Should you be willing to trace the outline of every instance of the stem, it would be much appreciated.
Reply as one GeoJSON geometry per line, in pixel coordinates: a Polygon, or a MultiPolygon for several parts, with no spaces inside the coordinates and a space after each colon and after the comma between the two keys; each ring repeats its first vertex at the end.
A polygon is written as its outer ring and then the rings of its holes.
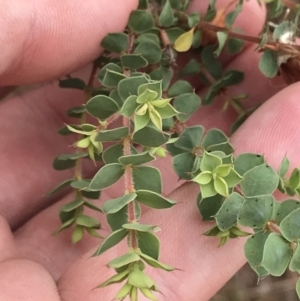
{"type": "MultiPolygon", "coordinates": [[[[135,189],[134,190],[134,185],[132,173],[132,166],[128,164],[125,168],[125,175],[124,173],[125,181],[125,193],[134,193],[135,189]]],[[[136,232],[135,230],[131,230],[129,232],[128,246],[136,250],[138,247],[138,242],[136,232]]],[[[135,201],[133,201],[129,203],[127,207],[128,211],[128,220],[129,224],[134,222],[136,218],[135,213],[135,201]]],[[[123,143],[123,148],[124,156],[128,156],[131,155],[131,137],[129,136],[124,138],[123,143]]],[[[130,118],[123,117],[123,125],[129,128],[130,130],[130,118]]]]}

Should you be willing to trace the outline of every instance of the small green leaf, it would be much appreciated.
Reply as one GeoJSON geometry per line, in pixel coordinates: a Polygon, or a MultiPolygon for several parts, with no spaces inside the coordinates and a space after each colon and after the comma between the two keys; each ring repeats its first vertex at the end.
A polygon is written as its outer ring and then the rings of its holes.
{"type": "Polygon", "coordinates": [[[169,208],[176,204],[176,202],[172,200],[166,198],[157,193],[147,190],[138,190],[136,191],[137,197],[137,201],[143,204],[152,208],[158,209],[162,209],[169,208]]]}
{"type": "Polygon", "coordinates": [[[91,209],[102,213],[103,212],[102,209],[90,202],[86,201],[84,202],[84,206],[85,206],[91,209]]]}
{"type": "Polygon", "coordinates": [[[265,243],[262,261],[261,264],[267,271],[269,273],[274,276],[282,276],[286,269],[290,261],[292,254],[292,250],[289,246],[288,242],[283,239],[280,235],[275,233],[271,233],[268,237],[265,243]]]}
{"type": "Polygon", "coordinates": [[[145,41],[149,41],[149,39],[152,43],[153,42],[157,44],[160,44],[160,41],[157,35],[158,34],[150,33],[144,33],[140,35],[139,35],[137,39],[135,41],[136,45],[137,44],[141,43],[145,41]]]}
{"type": "Polygon", "coordinates": [[[289,267],[290,271],[294,272],[298,272],[299,274],[300,268],[300,245],[298,242],[298,244],[295,251],[293,253],[292,258],[290,262],[289,267]]]}
{"type": "Polygon", "coordinates": [[[196,112],[199,107],[201,103],[201,99],[200,98],[197,94],[193,93],[184,93],[174,99],[174,108],[181,113],[177,115],[178,121],[185,122],[196,112]]]}
{"type": "Polygon", "coordinates": [[[132,11],[132,12],[129,19],[128,24],[129,29],[136,33],[142,33],[151,30],[154,26],[154,21],[153,17],[149,12],[142,10],[134,10],[136,11],[132,11]]]}
{"type": "Polygon", "coordinates": [[[135,189],[138,190],[149,190],[157,193],[161,193],[162,189],[162,180],[160,171],[156,168],[148,166],[139,166],[134,168],[132,172],[133,178],[133,180],[135,184],[135,189]],[[151,179],[151,181],[148,180],[151,179]]]}
{"type": "Polygon", "coordinates": [[[124,167],[120,164],[114,163],[110,163],[112,164],[107,164],[102,167],[95,175],[91,181],[90,185],[88,186],[89,190],[96,191],[104,189],[109,187],[119,180],[123,175],[124,173],[124,167]]]}
{"type": "Polygon", "coordinates": [[[96,256],[100,255],[117,244],[121,241],[128,235],[128,231],[127,230],[123,228],[113,232],[104,240],[102,244],[93,255],[94,256],[96,256]]]}
{"type": "Polygon", "coordinates": [[[204,127],[202,126],[191,126],[193,127],[188,127],[184,129],[182,133],[180,134],[179,139],[173,144],[177,147],[188,151],[192,151],[197,147],[199,146],[204,132],[204,127]]]}
{"type": "Polygon", "coordinates": [[[215,168],[222,164],[222,159],[217,156],[214,155],[207,152],[204,152],[204,153],[203,157],[201,161],[200,168],[203,171],[209,171],[213,172],[215,168]]]}
{"type": "Polygon", "coordinates": [[[170,135],[159,131],[155,128],[150,126],[147,126],[142,129],[134,133],[133,138],[133,142],[147,147],[158,147],[166,143],[169,139],[170,135]]]}
{"type": "Polygon", "coordinates": [[[53,168],[57,170],[63,170],[75,167],[77,159],[87,157],[87,153],[78,153],[74,154],[64,154],[59,156],[54,159],[53,164],[53,168]]]}
{"type": "Polygon", "coordinates": [[[123,73],[113,71],[113,70],[106,69],[106,72],[102,82],[103,86],[104,86],[108,88],[115,88],[117,87],[119,82],[126,77],[123,73]]]}
{"type": "Polygon", "coordinates": [[[110,214],[118,212],[120,210],[135,199],[137,195],[134,193],[130,193],[132,194],[127,194],[121,197],[115,198],[116,199],[111,199],[107,201],[104,203],[102,208],[105,213],[110,214]]]}
{"type": "Polygon", "coordinates": [[[92,116],[103,120],[109,117],[115,113],[119,110],[119,107],[117,103],[111,98],[107,96],[103,95],[99,95],[92,97],[86,104],[86,109],[91,116],[92,114],[92,116]]]}
{"type": "Polygon", "coordinates": [[[122,227],[128,230],[135,230],[139,232],[148,232],[156,230],[158,230],[160,229],[156,226],[151,225],[141,224],[134,222],[136,223],[127,223],[122,225],[122,227]]]}
{"type": "Polygon", "coordinates": [[[138,232],[137,235],[138,236],[139,248],[141,249],[142,253],[147,255],[156,260],[158,260],[159,255],[160,243],[158,238],[153,233],[147,232],[138,232]]]}
{"type": "Polygon", "coordinates": [[[143,84],[145,84],[149,82],[146,76],[144,75],[140,75],[142,76],[138,76],[130,77],[126,78],[120,81],[118,87],[118,92],[120,97],[124,102],[129,96],[133,95],[137,95],[138,87],[143,84]]]}
{"type": "Polygon", "coordinates": [[[271,167],[266,164],[261,165],[257,166],[248,171],[243,174],[243,179],[240,183],[240,185],[245,197],[252,197],[271,194],[277,189],[279,178],[275,171],[271,167]]]}
{"type": "Polygon", "coordinates": [[[137,268],[136,268],[129,274],[128,279],[128,283],[132,285],[137,288],[148,288],[148,289],[154,286],[155,286],[155,284],[153,280],[148,276],[140,270],[137,268]]]}
{"type": "Polygon", "coordinates": [[[299,228],[300,222],[300,208],[297,209],[293,211],[282,220],[279,227],[284,238],[288,240],[289,241],[298,241],[300,237],[300,226],[299,228]]]}
{"type": "Polygon", "coordinates": [[[224,197],[223,196],[218,194],[214,196],[206,198],[201,199],[201,192],[199,195],[200,201],[197,197],[197,206],[200,213],[204,221],[211,221],[215,220],[213,216],[215,216],[220,209],[224,201],[224,197]]]}
{"type": "Polygon", "coordinates": [[[145,261],[151,266],[153,267],[162,269],[166,271],[173,271],[174,269],[174,268],[168,265],[164,264],[145,254],[141,253],[139,253],[140,257],[145,261]]]}
{"type": "Polygon", "coordinates": [[[218,193],[217,192],[215,188],[215,185],[214,181],[210,181],[210,182],[204,185],[200,185],[200,190],[203,198],[209,198],[214,196],[218,193]]]}
{"type": "Polygon", "coordinates": [[[84,232],[84,227],[80,226],[76,226],[76,227],[73,232],[72,235],[72,243],[74,244],[78,242],[83,238],[84,232]]]}
{"type": "Polygon", "coordinates": [[[192,28],[192,29],[184,33],[177,38],[173,46],[176,51],[181,52],[185,52],[189,50],[191,48],[193,40],[193,36],[194,30],[196,28],[192,28]]]}
{"type": "Polygon", "coordinates": [[[260,70],[266,77],[271,78],[275,77],[278,73],[278,67],[277,58],[275,52],[272,50],[268,49],[264,51],[264,52],[260,59],[259,64],[259,68],[260,70]]]}
{"type": "Polygon", "coordinates": [[[117,53],[123,53],[128,48],[129,44],[129,42],[128,35],[124,33],[111,33],[107,35],[106,35],[102,41],[101,43],[101,47],[102,47],[106,50],[117,53]]]}
{"type": "Polygon", "coordinates": [[[223,73],[222,65],[218,59],[214,56],[214,52],[215,48],[214,46],[206,46],[202,51],[201,53],[202,59],[204,66],[212,77],[216,80],[220,79],[222,77],[223,73]]]}
{"type": "Polygon", "coordinates": [[[265,160],[263,156],[261,155],[250,153],[243,153],[237,157],[234,163],[234,168],[240,175],[244,175],[244,173],[257,166],[261,165],[265,163],[265,160]]]}
{"type": "Polygon", "coordinates": [[[97,220],[89,216],[82,215],[76,218],[76,220],[77,225],[78,225],[89,228],[99,228],[100,226],[100,222],[97,220]]]}
{"type": "Polygon", "coordinates": [[[162,51],[159,45],[149,40],[150,41],[145,41],[141,43],[135,48],[134,53],[135,54],[141,55],[142,57],[146,59],[149,64],[154,64],[159,63],[162,57],[162,51]]]}
{"type": "Polygon", "coordinates": [[[200,20],[200,14],[197,12],[193,13],[192,13],[188,15],[188,24],[190,28],[196,27],[198,24],[200,20]]]}
{"type": "Polygon", "coordinates": [[[213,173],[209,171],[205,171],[198,174],[194,179],[193,177],[193,181],[201,185],[205,185],[212,181],[213,177],[213,173]]]}
{"type": "Polygon", "coordinates": [[[68,179],[59,184],[57,186],[47,193],[47,196],[50,196],[56,193],[62,189],[70,185],[70,183],[74,180],[72,179],[68,179]]]}
{"type": "Polygon", "coordinates": [[[162,80],[162,91],[166,91],[168,88],[173,78],[174,72],[172,68],[161,66],[151,72],[150,75],[152,80],[156,80],[158,81],[162,80]]]}
{"type": "Polygon", "coordinates": [[[54,233],[54,235],[56,235],[63,231],[64,230],[72,226],[72,225],[75,221],[75,218],[72,218],[68,220],[63,223],[54,233]]]}
{"type": "Polygon", "coordinates": [[[71,202],[66,204],[60,208],[60,211],[63,212],[68,212],[72,211],[77,208],[83,205],[84,204],[84,200],[82,199],[75,199],[75,200],[71,202]]]}
{"type": "Polygon", "coordinates": [[[261,278],[269,274],[264,267],[261,266],[261,264],[263,257],[265,243],[270,233],[268,232],[263,231],[259,231],[247,239],[246,244],[245,242],[244,249],[245,255],[249,263],[252,268],[258,275],[261,278]]]}
{"type": "Polygon", "coordinates": [[[155,160],[155,157],[151,155],[148,151],[145,152],[131,155],[127,156],[123,156],[119,158],[119,162],[123,165],[131,165],[135,166],[139,165],[155,160]]]}
{"type": "Polygon", "coordinates": [[[114,299],[117,300],[124,300],[130,293],[133,287],[126,282],[121,288],[118,292],[114,299]]]}
{"type": "Polygon", "coordinates": [[[155,110],[151,110],[149,113],[150,119],[154,125],[158,130],[162,131],[162,119],[158,112],[155,110]]]}
{"type": "Polygon", "coordinates": [[[125,271],[119,273],[115,275],[114,275],[104,282],[97,286],[97,288],[102,288],[112,284],[119,283],[123,282],[128,276],[129,272],[129,270],[125,270],[125,271]]]}
{"type": "Polygon", "coordinates": [[[225,181],[222,177],[217,176],[214,181],[214,187],[217,193],[223,196],[228,197],[229,195],[228,187],[225,181]]]}
{"type": "Polygon", "coordinates": [[[189,180],[193,177],[192,173],[194,170],[194,166],[195,160],[196,158],[194,154],[190,153],[183,153],[177,155],[173,157],[173,161],[172,162],[174,171],[175,171],[179,178],[180,179],[185,179],[189,180]]]}
{"type": "Polygon", "coordinates": [[[178,27],[172,27],[174,28],[170,28],[166,29],[166,33],[169,39],[171,45],[173,45],[175,42],[179,37],[180,36],[186,32],[182,29],[178,27]]]}
{"type": "Polygon", "coordinates": [[[178,72],[178,76],[181,77],[192,75],[200,73],[201,69],[201,65],[200,64],[197,60],[193,59],[192,59],[178,72]]]}
{"type": "MultiPolygon", "coordinates": [[[[103,152],[102,157],[105,164],[115,163],[119,163],[118,158],[119,160],[119,157],[123,156],[123,145],[121,144],[116,144],[109,147],[103,152]]],[[[131,147],[131,154],[136,154],[139,152],[133,147],[131,147]]]]}
{"type": "Polygon", "coordinates": [[[135,112],[139,105],[137,102],[137,96],[133,95],[131,96],[129,96],[125,101],[119,113],[124,116],[129,118],[133,116],[135,112]]]}
{"type": "Polygon", "coordinates": [[[85,82],[81,79],[80,78],[76,78],[68,77],[68,78],[63,80],[59,80],[59,87],[62,88],[68,88],[75,89],[84,90],[86,86],[85,82]]]}
{"type": "Polygon", "coordinates": [[[120,57],[123,68],[134,70],[141,68],[146,67],[148,64],[147,60],[142,56],[138,54],[125,54],[120,57]]]}
{"type": "Polygon", "coordinates": [[[233,54],[237,54],[242,51],[244,45],[244,41],[236,38],[230,38],[227,40],[227,44],[226,46],[228,53],[233,54]]]}
{"type": "Polygon", "coordinates": [[[244,178],[240,176],[235,170],[231,168],[229,174],[227,176],[223,177],[224,180],[229,188],[235,187],[235,186],[244,178]]]}
{"type": "Polygon", "coordinates": [[[273,210],[274,202],[274,197],[271,195],[265,195],[267,196],[256,197],[258,198],[247,199],[242,206],[238,215],[238,223],[242,225],[247,227],[258,228],[262,228],[268,221],[272,219],[273,210]]]}
{"type": "Polygon", "coordinates": [[[278,174],[280,177],[284,177],[288,171],[290,166],[290,162],[288,158],[285,156],[283,160],[280,165],[279,169],[278,174]]]}
{"type": "Polygon", "coordinates": [[[175,19],[173,11],[171,6],[169,0],[166,0],[165,5],[164,5],[160,15],[159,18],[159,25],[163,27],[169,27],[173,25],[175,21],[175,19]]]}
{"type": "Polygon", "coordinates": [[[117,73],[122,74],[123,71],[121,67],[118,65],[114,63],[111,62],[103,66],[98,74],[98,78],[101,83],[103,84],[104,79],[108,71],[113,71],[117,73]]]}
{"type": "Polygon", "coordinates": [[[279,203],[277,208],[274,214],[274,217],[276,224],[280,225],[281,221],[286,217],[292,212],[299,208],[300,208],[300,202],[292,199],[288,199],[279,203]]]}
{"type": "Polygon", "coordinates": [[[189,82],[183,80],[179,80],[175,82],[168,91],[168,96],[170,97],[174,97],[180,95],[184,93],[193,93],[193,89],[194,90],[192,86],[189,82]]]}
{"type": "Polygon", "coordinates": [[[95,141],[103,142],[114,141],[119,141],[123,139],[124,137],[128,136],[129,132],[129,131],[128,127],[119,127],[121,128],[116,128],[109,130],[103,130],[99,131],[96,137],[95,136],[95,141]]]}
{"type": "Polygon", "coordinates": [[[224,231],[227,230],[236,224],[237,220],[238,213],[241,208],[244,201],[244,198],[239,194],[235,192],[233,192],[223,203],[220,209],[217,213],[215,217],[218,226],[220,230],[224,231]]]}
{"type": "Polygon", "coordinates": [[[228,34],[224,32],[217,32],[216,35],[217,35],[218,43],[218,48],[214,51],[214,55],[218,58],[223,49],[227,40],[228,36],[228,34]]]}
{"type": "Polygon", "coordinates": [[[140,260],[140,256],[137,253],[133,252],[129,252],[117,258],[116,258],[108,263],[107,265],[112,268],[119,268],[127,265],[133,262],[139,261],[140,260]]]}
{"type": "Polygon", "coordinates": [[[295,168],[292,173],[289,180],[289,186],[293,189],[297,189],[300,185],[300,169],[296,168],[295,168]]]}

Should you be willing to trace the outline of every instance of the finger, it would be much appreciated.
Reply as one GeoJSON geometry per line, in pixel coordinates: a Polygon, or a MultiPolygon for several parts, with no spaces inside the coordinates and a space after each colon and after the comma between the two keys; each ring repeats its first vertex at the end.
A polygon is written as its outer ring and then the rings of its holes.
{"type": "Polygon", "coordinates": [[[137,5],[137,0],[120,1],[117,6],[113,1],[100,0],[76,1],[68,0],[62,1],[32,0],[28,3],[21,0],[1,1],[1,12],[0,25],[2,29],[0,39],[4,46],[0,60],[0,85],[16,85],[47,81],[69,73],[81,67],[97,58],[101,52],[100,42],[108,32],[122,31],[126,25],[130,13],[137,5]]]}
{"type": "MultiPolygon", "coordinates": [[[[157,280],[162,292],[167,296],[164,301],[177,300],[208,300],[245,262],[242,250],[243,240],[234,240],[222,249],[217,249],[217,241],[201,235],[211,225],[201,222],[195,204],[195,199],[199,189],[197,185],[187,184],[177,190],[169,196],[179,202],[176,206],[169,210],[155,212],[150,210],[143,214],[142,222],[160,226],[162,230],[159,234],[162,243],[161,260],[184,270],[183,272],[177,271],[167,275],[163,272],[157,272],[152,276],[157,280]]],[[[298,100],[298,92],[300,84],[296,84],[284,90],[272,98],[253,114],[232,138],[237,154],[241,152],[255,152],[264,153],[269,164],[275,168],[279,165],[286,152],[294,166],[299,166],[300,162],[299,154],[300,144],[296,138],[300,135],[300,130],[297,125],[300,117],[300,106],[298,100]]],[[[112,298],[116,288],[91,291],[95,286],[108,277],[114,271],[108,271],[104,266],[108,260],[124,253],[124,247],[116,248],[98,258],[88,259],[99,243],[94,240],[85,240],[82,245],[71,247],[64,236],[58,236],[56,245],[49,253],[45,250],[35,256],[40,257],[40,263],[44,265],[42,255],[45,251],[50,262],[47,266],[54,265],[58,259],[60,263],[68,260],[70,253],[73,261],[77,256],[78,260],[61,278],[59,284],[62,295],[66,300],[82,300],[83,296],[91,296],[95,298],[112,298]],[[77,288],[71,292],[70,288],[73,284],[77,288]],[[90,248],[90,252],[83,254],[90,248]]],[[[50,237],[52,230],[49,224],[54,224],[52,212],[48,209],[37,216],[17,232],[17,239],[20,249],[35,253],[39,245],[44,246],[50,237]],[[42,235],[32,233],[38,226],[42,231],[42,235]],[[33,248],[24,247],[31,245],[34,239],[33,248]]]]}

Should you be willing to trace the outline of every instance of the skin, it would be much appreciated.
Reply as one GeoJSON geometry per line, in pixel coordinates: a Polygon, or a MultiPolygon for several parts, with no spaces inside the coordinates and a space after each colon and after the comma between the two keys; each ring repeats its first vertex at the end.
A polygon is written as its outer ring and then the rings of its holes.
{"type": "MultiPolygon", "coordinates": [[[[5,45],[1,51],[0,62],[0,82],[5,90],[8,86],[46,82],[38,88],[0,103],[0,120],[2,133],[0,137],[1,168],[0,173],[0,300],[13,301],[77,301],[112,300],[118,288],[114,286],[96,290],[92,289],[113,274],[105,265],[108,261],[124,253],[126,249],[124,243],[96,258],[89,258],[101,242],[97,239],[87,237],[77,245],[71,245],[69,230],[53,238],[52,232],[59,227],[58,210],[62,205],[72,200],[72,194],[53,198],[45,198],[44,193],[63,180],[72,176],[72,171],[57,172],[52,169],[51,164],[54,157],[67,151],[73,141],[55,134],[58,128],[71,121],[63,113],[70,107],[82,104],[85,98],[80,91],[61,90],[54,79],[77,70],[74,75],[86,79],[90,76],[91,68],[90,64],[101,52],[99,43],[106,33],[123,30],[130,12],[138,3],[134,0],[118,1],[118,6],[106,0],[88,0],[84,1],[70,0],[33,0],[25,2],[21,0],[1,1],[0,36],[1,45],[5,45]]],[[[181,300],[198,301],[209,300],[245,262],[242,239],[232,241],[221,249],[217,248],[218,241],[201,235],[210,225],[201,221],[194,203],[199,187],[190,183],[178,182],[168,160],[157,160],[155,164],[161,168],[164,178],[164,194],[180,203],[173,208],[165,211],[143,210],[142,222],[159,225],[162,230],[158,235],[161,241],[161,261],[183,269],[170,273],[149,269],[149,274],[156,280],[163,295],[158,296],[161,301],[181,300]]],[[[250,96],[245,105],[263,104],[242,126],[231,138],[237,154],[243,152],[257,152],[265,154],[268,163],[277,169],[285,153],[289,156],[294,167],[300,165],[299,121],[300,107],[298,97],[299,83],[285,88],[282,82],[271,82],[263,77],[258,69],[259,54],[253,51],[257,45],[247,45],[244,51],[236,57],[223,57],[224,69],[239,69],[245,71],[246,76],[244,82],[230,90],[231,96],[247,91],[250,96]]],[[[218,100],[213,106],[203,108],[191,122],[198,120],[207,127],[221,127],[226,133],[236,117],[233,111],[221,112],[221,104],[218,100]]],[[[266,11],[258,6],[255,0],[249,0],[237,22],[246,33],[257,35],[261,29],[266,11]]],[[[101,202],[121,195],[123,187],[122,182],[119,187],[103,191],[101,202]]],[[[190,10],[205,10],[207,1],[195,0],[190,10]]],[[[101,233],[106,236],[109,232],[104,216],[94,215],[101,220],[104,229],[101,233]]],[[[84,174],[90,177],[95,170],[93,166],[84,169],[84,174]]],[[[221,8],[228,1],[220,1],[221,8]]],[[[200,89],[200,96],[206,92],[200,89]]]]}

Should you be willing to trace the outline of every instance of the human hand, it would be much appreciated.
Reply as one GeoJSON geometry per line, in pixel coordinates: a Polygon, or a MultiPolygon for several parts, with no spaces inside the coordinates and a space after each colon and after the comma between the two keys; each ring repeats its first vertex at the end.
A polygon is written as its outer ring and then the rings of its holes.
{"type": "MultiPolygon", "coordinates": [[[[58,209],[72,198],[68,195],[60,199],[42,197],[46,191],[71,175],[73,171],[57,172],[52,169],[51,164],[54,157],[64,152],[72,142],[69,137],[64,139],[56,134],[57,129],[66,121],[64,113],[69,107],[84,103],[82,92],[59,89],[56,83],[50,83],[25,94],[14,97],[0,104],[0,120],[2,132],[0,146],[2,156],[1,165],[0,232],[0,300],[13,301],[20,300],[41,301],[78,301],[111,300],[117,290],[116,286],[93,290],[95,286],[108,278],[112,272],[104,266],[111,259],[123,253],[121,245],[95,258],[89,258],[101,242],[89,236],[75,246],[71,244],[69,230],[53,238],[52,232],[59,227],[58,209]],[[13,235],[8,225],[14,230],[13,235]]],[[[116,5],[103,0],[75,1],[45,1],[32,0],[30,5],[14,0],[1,3],[3,17],[1,21],[3,51],[0,61],[0,81],[2,85],[30,84],[55,79],[89,63],[99,55],[99,43],[106,33],[123,29],[130,12],[137,4],[135,0],[121,1],[116,5]]],[[[182,269],[171,273],[152,271],[162,293],[160,300],[175,300],[206,301],[245,263],[242,249],[243,239],[232,241],[219,250],[216,242],[201,235],[210,225],[201,221],[195,206],[195,198],[199,188],[195,185],[179,183],[169,164],[159,159],[156,164],[160,166],[164,177],[164,193],[180,203],[168,211],[156,212],[143,210],[143,222],[160,225],[162,231],[158,234],[162,242],[161,261],[182,269]]],[[[269,100],[248,119],[232,138],[237,153],[248,151],[264,153],[269,163],[276,169],[287,151],[290,159],[296,165],[300,164],[298,156],[300,145],[297,140],[300,131],[297,127],[300,113],[297,96],[298,83],[277,94],[279,88],[273,87],[257,68],[259,55],[253,51],[256,46],[248,46],[242,53],[229,62],[228,58],[223,58],[226,68],[246,71],[245,82],[232,88],[232,93],[248,92],[250,96],[245,103],[249,106],[269,100]]],[[[232,110],[222,114],[220,102],[210,107],[205,107],[194,117],[207,127],[217,126],[227,132],[235,117],[232,110]]],[[[258,34],[264,21],[264,12],[253,0],[247,3],[237,25],[252,35],[258,34]]],[[[119,196],[116,188],[103,191],[101,200],[119,196]]],[[[75,75],[87,80],[92,67],[86,66],[75,75]]],[[[206,9],[207,3],[194,1],[192,9],[206,9]]],[[[103,216],[99,216],[104,228],[108,229],[103,216]]],[[[92,167],[85,172],[91,174],[96,170],[92,167]]],[[[101,231],[105,236],[109,232],[101,231]]]]}

